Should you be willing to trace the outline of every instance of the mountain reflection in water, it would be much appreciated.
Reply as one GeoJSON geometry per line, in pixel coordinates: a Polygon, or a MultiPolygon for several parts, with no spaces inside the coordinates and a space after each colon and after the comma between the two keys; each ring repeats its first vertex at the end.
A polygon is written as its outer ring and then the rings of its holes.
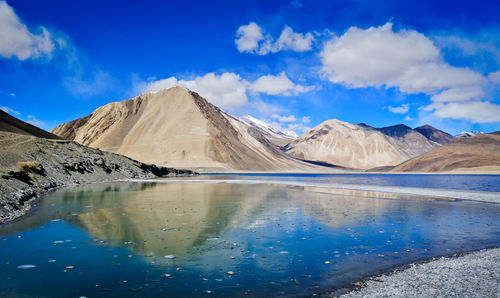
{"type": "Polygon", "coordinates": [[[224,295],[242,295],[249,288],[254,295],[309,295],[321,288],[332,289],[345,286],[362,278],[409,262],[500,245],[500,205],[438,199],[387,193],[262,184],[212,183],[165,183],[119,182],[70,188],[53,192],[42,199],[33,214],[20,221],[0,227],[0,238],[8,263],[0,263],[0,278],[14,277],[0,282],[0,296],[2,285],[17,289],[17,294],[54,296],[66,294],[103,296],[105,288],[127,296],[130,286],[134,292],[139,287],[143,296],[172,295],[197,296],[203,288],[224,295]],[[63,268],[74,265],[85,277],[85,292],[79,288],[83,281],[78,276],[64,273],[63,268]],[[57,284],[57,292],[43,276],[53,276],[65,282],[57,284]],[[19,273],[16,266],[31,265],[37,266],[19,273]],[[27,278],[32,284],[31,288],[22,287],[27,278]],[[57,259],[57,263],[46,263],[52,259],[57,259]],[[95,288],[96,283],[107,286],[95,288]]]}

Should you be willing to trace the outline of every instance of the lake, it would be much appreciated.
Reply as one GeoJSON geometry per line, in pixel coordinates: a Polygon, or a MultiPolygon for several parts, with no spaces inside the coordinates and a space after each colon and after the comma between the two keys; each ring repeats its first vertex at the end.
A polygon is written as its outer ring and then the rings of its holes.
{"type": "Polygon", "coordinates": [[[37,296],[88,296],[276,296],[311,295],[346,287],[363,278],[409,263],[434,257],[500,246],[500,204],[368,191],[340,190],[319,186],[315,184],[363,184],[397,187],[449,189],[469,191],[500,192],[500,176],[390,175],[345,174],[339,175],[229,175],[225,174],[135,182],[115,182],[67,188],[47,194],[30,215],[16,222],[0,226],[0,297],[37,296]],[[273,181],[287,182],[291,185],[267,184],[273,181]]]}

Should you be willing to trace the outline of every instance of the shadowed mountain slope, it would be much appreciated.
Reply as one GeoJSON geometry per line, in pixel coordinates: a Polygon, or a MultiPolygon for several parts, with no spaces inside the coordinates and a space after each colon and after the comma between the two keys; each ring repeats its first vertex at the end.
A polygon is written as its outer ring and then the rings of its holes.
{"type": "Polygon", "coordinates": [[[0,131],[10,132],[20,134],[38,137],[42,138],[55,139],[61,139],[57,136],[44,130],[16,118],[1,110],[0,111],[0,131]]]}
{"type": "Polygon", "coordinates": [[[413,129],[416,131],[420,133],[432,141],[438,143],[442,145],[446,145],[454,140],[453,136],[445,132],[433,127],[429,125],[424,125],[413,129]]]}

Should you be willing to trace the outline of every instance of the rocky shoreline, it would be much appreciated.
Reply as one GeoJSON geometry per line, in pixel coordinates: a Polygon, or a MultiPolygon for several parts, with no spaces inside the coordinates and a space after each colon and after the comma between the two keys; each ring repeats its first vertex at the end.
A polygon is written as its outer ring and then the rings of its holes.
{"type": "Polygon", "coordinates": [[[500,290],[500,247],[478,251],[467,254],[461,254],[450,257],[437,258],[424,262],[415,263],[403,268],[397,269],[389,273],[372,277],[364,281],[353,284],[357,288],[349,290],[343,289],[321,296],[328,297],[449,297],[497,297],[500,290]]]}
{"type": "Polygon", "coordinates": [[[46,139],[6,132],[0,132],[0,188],[0,223],[8,222],[19,218],[28,213],[36,199],[50,190],[66,186],[111,181],[129,178],[151,178],[169,176],[191,176],[197,174],[192,171],[161,167],[142,163],[120,155],[83,146],[71,141],[46,139]]]}

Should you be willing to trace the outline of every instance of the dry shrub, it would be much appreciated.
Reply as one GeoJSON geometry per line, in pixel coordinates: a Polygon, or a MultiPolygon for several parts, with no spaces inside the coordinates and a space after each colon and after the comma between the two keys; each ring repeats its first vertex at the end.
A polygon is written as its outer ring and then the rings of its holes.
{"type": "Polygon", "coordinates": [[[28,162],[18,162],[17,165],[18,169],[24,171],[28,172],[30,171],[34,172],[38,172],[42,170],[42,167],[40,163],[35,161],[30,161],[28,162]]]}

